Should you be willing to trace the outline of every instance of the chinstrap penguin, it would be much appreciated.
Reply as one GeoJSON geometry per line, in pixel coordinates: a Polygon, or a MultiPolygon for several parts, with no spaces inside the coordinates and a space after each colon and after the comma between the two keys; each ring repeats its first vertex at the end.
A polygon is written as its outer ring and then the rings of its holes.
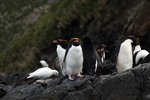
{"type": "Polygon", "coordinates": [[[135,44],[136,38],[134,36],[130,36],[124,40],[120,45],[119,51],[117,57],[117,65],[116,66],[117,72],[121,72],[132,68],[133,66],[133,52],[135,44]]]}
{"type": "Polygon", "coordinates": [[[63,68],[64,74],[65,72],[68,76],[69,80],[74,80],[74,78],[72,78],[72,75],[76,75],[80,77],[83,77],[83,75],[81,75],[82,69],[83,60],[83,56],[82,49],[80,44],[81,42],[79,38],[72,38],[70,41],[70,45],[65,54],[63,68]]]}

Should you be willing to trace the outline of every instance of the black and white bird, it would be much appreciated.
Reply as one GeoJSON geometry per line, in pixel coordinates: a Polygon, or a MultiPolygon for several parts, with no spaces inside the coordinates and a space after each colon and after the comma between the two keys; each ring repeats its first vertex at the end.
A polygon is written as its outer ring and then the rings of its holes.
{"type": "MultiPolygon", "coordinates": [[[[59,62],[60,69],[62,72],[62,67],[65,54],[67,47],[68,47],[67,42],[66,40],[60,39],[56,39],[58,40],[54,40],[51,42],[57,44],[57,46],[56,50],[59,62]]],[[[56,59],[56,61],[57,61],[57,60],[56,59]]]]}
{"type": "Polygon", "coordinates": [[[72,38],[70,41],[70,45],[65,54],[64,60],[64,64],[63,69],[64,73],[68,75],[69,80],[73,80],[75,79],[71,77],[74,75],[76,75],[80,77],[83,77],[83,75],[81,75],[83,64],[83,56],[82,49],[80,43],[81,45],[81,42],[79,38],[72,38]]]}
{"type": "Polygon", "coordinates": [[[136,52],[133,56],[133,67],[134,67],[142,63],[145,58],[146,57],[150,54],[149,53],[147,50],[140,50],[136,52]]]}
{"type": "Polygon", "coordinates": [[[142,49],[141,50],[140,41],[139,35],[136,40],[136,45],[133,52],[133,67],[137,67],[136,66],[145,62],[148,62],[145,60],[143,60],[149,58],[147,57],[149,54],[150,53],[146,50],[142,49]]]}
{"type": "Polygon", "coordinates": [[[53,70],[50,68],[49,67],[47,63],[43,60],[41,60],[40,63],[42,64],[43,68],[40,68],[33,72],[29,74],[30,75],[26,78],[30,78],[41,79],[45,79],[49,78],[53,76],[58,76],[59,74],[57,70],[53,70]]]}
{"type": "Polygon", "coordinates": [[[150,62],[150,54],[148,54],[141,63],[141,64],[148,63],[150,62]]]}
{"type": "Polygon", "coordinates": [[[135,45],[136,38],[134,36],[130,36],[126,38],[120,45],[119,50],[117,56],[117,65],[116,66],[117,72],[121,72],[132,68],[133,66],[133,49],[135,45]]]}
{"type": "Polygon", "coordinates": [[[82,70],[83,74],[90,75],[94,75],[95,71],[96,72],[98,64],[100,64],[102,67],[102,62],[98,53],[97,53],[95,48],[92,43],[90,38],[86,36],[84,37],[83,38],[82,44],[83,56],[83,69],[82,70]]]}
{"type": "Polygon", "coordinates": [[[136,40],[136,45],[133,52],[133,55],[137,52],[141,50],[140,42],[140,38],[138,37],[136,40]]]}
{"type": "Polygon", "coordinates": [[[101,45],[97,50],[97,51],[100,56],[102,62],[103,64],[106,57],[106,54],[104,54],[109,52],[110,51],[106,50],[106,45],[105,44],[101,44],[101,45]]]}

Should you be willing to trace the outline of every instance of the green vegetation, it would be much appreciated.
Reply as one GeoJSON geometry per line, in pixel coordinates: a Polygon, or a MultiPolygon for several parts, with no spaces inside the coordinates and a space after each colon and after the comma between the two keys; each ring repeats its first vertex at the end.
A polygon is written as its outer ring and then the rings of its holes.
{"type": "Polygon", "coordinates": [[[33,12],[33,9],[45,3],[47,3],[48,0],[24,0],[26,1],[18,0],[13,1],[11,0],[0,0],[0,10],[1,8],[0,17],[0,54],[0,70],[1,72],[6,70],[4,69],[6,69],[10,71],[13,71],[20,68],[17,62],[21,61],[17,59],[19,59],[23,58],[21,54],[26,47],[25,48],[22,46],[30,46],[31,43],[27,42],[32,40],[30,40],[30,36],[28,36],[24,35],[26,30],[30,28],[33,25],[31,24],[24,25],[26,24],[23,21],[29,14],[33,12]]]}
{"type": "MultiPolygon", "coordinates": [[[[49,7],[49,9],[47,13],[43,13],[43,14],[38,21],[26,28],[29,30],[25,33],[26,29],[23,28],[24,25],[21,24],[22,19],[33,11],[34,8],[39,6],[47,2],[47,0],[28,0],[24,1],[20,0],[10,0],[6,2],[6,0],[1,0],[0,3],[1,15],[3,20],[1,20],[0,31],[0,49],[1,47],[0,54],[0,72],[5,71],[13,71],[18,70],[25,71],[29,71],[35,68],[37,64],[37,60],[36,56],[39,52],[41,48],[47,45],[55,38],[56,38],[56,34],[58,33],[58,27],[64,29],[73,22],[77,20],[80,24],[81,25],[83,25],[88,34],[93,27],[94,27],[95,23],[100,23],[101,25],[105,22],[111,23],[115,23],[116,20],[111,21],[113,20],[111,19],[115,19],[114,16],[119,14],[123,10],[120,10],[124,8],[124,5],[120,3],[119,6],[115,6],[118,5],[118,0],[115,2],[107,0],[94,0],[96,1],[88,0],[57,0],[52,3],[49,7]],[[16,38],[13,37],[17,35],[20,37],[16,38]],[[110,6],[112,6],[108,8],[106,4],[110,6]],[[18,25],[18,21],[19,19],[20,23],[18,25]]],[[[125,22],[123,21],[119,21],[123,23],[125,22]]],[[[121,18],[117,20],[122,20],[121,18]]]]}
{"type": "Polygon", "coordinates": [[[15,35],[16,37],[16,34],[22,35],[24,33],[25,29],[23,29],[24,24],[22,22],[23,19],[33,11],[33,9],[47,2],[47,0],[33,0],[35,1],[31,0],[24,0],[26,1],[18,0],[13,1],[11,0],[0,0],[0,10],[1,8],[0,16],[0,20],[1,18],[0,23],[0,49],[1,47],[0,52],[1,52],[6,49],[9,45],[9,44],[13,39],[15,35]]]}

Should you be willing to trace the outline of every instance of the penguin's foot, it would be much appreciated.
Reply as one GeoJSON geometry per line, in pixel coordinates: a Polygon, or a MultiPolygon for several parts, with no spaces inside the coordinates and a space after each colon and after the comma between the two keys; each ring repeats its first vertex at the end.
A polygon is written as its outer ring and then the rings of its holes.
{"type": "Polygon", "coordinates": [[[84,77],[85,76],[80,74],[80,73],[76,76],[80,77],[84,77]]]}
{"type": "Polygon", "coordinates": [[[65,76],[67,74],[63,71],[62,70],[62,75],[65,76]]]}
{"type": "Polygon", "coordinates": [[[69,80],[73,80],[72,81],[75,79],[70,76],[72,75],[69,75],[69,80]]]}

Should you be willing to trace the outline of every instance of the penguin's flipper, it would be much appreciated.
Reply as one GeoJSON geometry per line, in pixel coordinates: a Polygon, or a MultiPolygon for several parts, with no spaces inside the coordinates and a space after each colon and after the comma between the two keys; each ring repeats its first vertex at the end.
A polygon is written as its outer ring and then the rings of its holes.
{"type": "Polygon", "coordinates": [[[66,63],[66,57],[69,50],[69,48],[68,48],[65,53],[62,66],[62,73],[65,77],[66,73],[65,71],[66,63]]]}
{"type": "Polygon", "coordinates": [[[97,60],[99,65],[103,68],[105,67],[103,65],[100,57],[96,50],[95,51],[96,58],[97,60]]]}
{"type": "Polygon", "coordinates": [[[68,48],[65,53],[63,62],[65,62],[67,54],[69,50],[69,48],[68,48]]]}
{"type": "Polygon", "coordinates": [[[120,45],[116,46],[116,47],[114,51],[113,61],[115,64],[116,65],[117,64],[117,60],[120,48],[120,45]]]}
{"type": "Polygon", "coordinates": [[[141,64],[145,63],[149,63],[150,61],[150,54],[148,54],[141,63],[141,64]]]}
{"type": "Polygon", "coordinates": [[[105,50],[107,49],[103,50],[104,52],[109,53],[109,50],[105,50]]]}
{"type": "Polygon", "coordinates": [[[136,60],[135,60],[137,55],[139,51],[138,51],[134,54],[133,55],[133,69],[136,65],[136,60]]]}
{"type": "Polygon", "coordinates": [[[62,67],[62,71],[61,71],[63,76],[67,75],[66,74],[66,70],[65,72],[66,66],[66,62],[63,62],[62,67]]]}

